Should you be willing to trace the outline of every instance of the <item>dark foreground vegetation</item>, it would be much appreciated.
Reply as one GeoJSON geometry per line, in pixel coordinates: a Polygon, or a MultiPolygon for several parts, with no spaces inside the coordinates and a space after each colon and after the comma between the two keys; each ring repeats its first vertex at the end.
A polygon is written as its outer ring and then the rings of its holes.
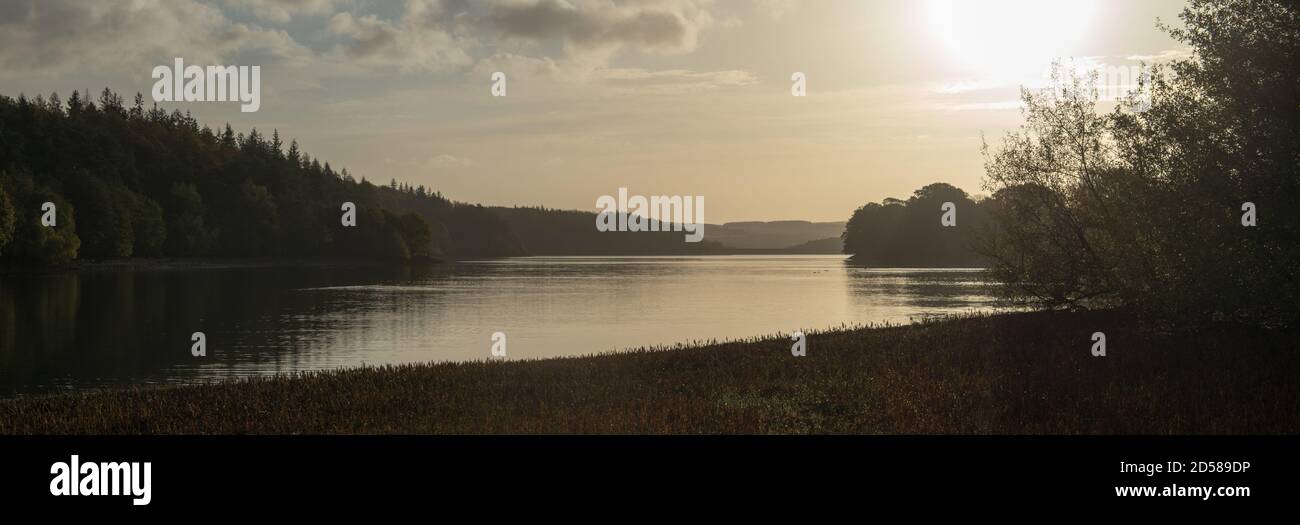
{"type": "Polygon", "coordinates": [[[367,433],[623,433],[1148,434],[1264,434],[1300,432],[1300,361],[1295,332],[1244,327],[1162,335],[1133,323],[1125,312],[1012,314],[958,319],[909,326],[847,330],[809,335],[806,357],[792,357],[787,339],[779,338],[587,357],[516,362],[472,362],[357,369],[182,387],[139,387],[93,393],[32,397],[0,402],[0,434],[367,433]],[[1091,333],[1105,329],[1109,355],[1091,357],[1091,333]]]}

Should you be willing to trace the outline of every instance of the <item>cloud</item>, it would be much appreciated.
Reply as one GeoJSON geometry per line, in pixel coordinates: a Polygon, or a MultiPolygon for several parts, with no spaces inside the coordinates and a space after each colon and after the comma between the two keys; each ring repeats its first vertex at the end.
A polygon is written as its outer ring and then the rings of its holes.
{"type": "Polygon", "coordinates": [[[733,16],[728,16],[723,19],[719,25],[720,28],[730,30],[737,29],[743,27],[743,21],[739,17],[733,16]]]}
{"type": "Polygon", "coordinates": [[[473,69],[473,76],[486,82],[492,73],[498,71],[505,72],[509,79],[547,80],[571,94],[577,94],[574,90],[601,90],[609,93],[647,95],[677,94],[747,86],[758,83],[758,77],[751,72],[740,70],[696,71],[682,69],[654,70],[639,68],[612,68],[568,61],[557,61],[548,57],[536,58],[509,53],[501,53],[479,61],[473,69]]]}
{"type": "Polygon", "coordinates": [[[464,157],[460,157],[444,153],[431,158],[425,163],[428,168],[461,168],[473,166],[476,164],[472,159],[464,157]]]}
{"type": "MultiPolygon", "coordinates": [[[[112,73],[142,71],[180,56],[192,64],[240,63],[253,65],[312,64],[315,74],[356,74],[377,67],[392,67],[404,73],[477,73],[501,70],[525,76],[543,76],[588,79],[594,72],[608,68],[613,55],[625,50],[651,54],[681,54],[697,49],[701,32],[714,25],[711,0],[642,0],[631,2],[608,0],[407,0],[395,11],[364,2],[345,0],[149,0],[86,2],[71,0],[0,0],[0,76],[91,71],[112,73]],[[274,27],[304,17],[316,17],[289,30],[274,27]],[[255,21],[237,21],[227,15],[250,14],[255,21]]],[[[734,27],[740,22],[732,17],[719,25],[734,27]]],[[[695,78],[688,83],[704,86],[713,82],[695,78]]]]}
{"type": "Polygon", "coordinates": [[[407,0],[399,17],[382,18],[374,14],[341,12],[330,18],[327,28],[330,34],[343,39],[334,50],[335,57],[357,64],[395,66],[406,72],[442,72],[467,69],[476,72],[514,68],[531,73],[554,73],[562,68],[578,73],[604,67],[613,55],[626,49],[653,54],[683,54],[697,49],[700,33],[714,24],[707,0],[645,0],[625,3],[606,0],[494,0],[478,2],[459,0],[407,0]]]}
{"type": "Polygon", "coordinates": [[[289,22],[296,15],[325,15],[333,11],[337,0],[225,0],[224,3],[231,8],[252,13],[257,18],[264,21],[283,24],[289,22]]]}
{"type": "Polygon", "coordinates": [[[1168,49],[1155,54],[1139,55],[1133,55],[1125,57],[1126,60],[1144,62],[1149,64],[1158,63],[1164,63],[1173,61],[1190,59],[1194,56],[1191,49],[1168,49]]]}
{"type": "Polygon", "coordinates": [[[475,77],[486,79],[493,73],[498,71],[506,73],[509,78],[564,78],[568,76],[561,72],[561,65],[551,58],[547,57],[538,58],[506,52],[496,54],[478,61],[474,67],[473,73],[475,77]]]}
{"type": "Polygon", "coordinates": [[[954,104],[940,105],[934,106],[934,109],[952,111],[1001,111],[1022,108],[1023,102],[1019,100],[1001,100],[1003,101],[954,104]]]}
{"type": "Polygon", "coordinates": [[[755,9],[758,14],[772,20],[778,20],[798,10],[799,6],[798,0],[755,0],[755,9]]]}
{"type": "Polygon", "coordinates": [[[597,78],[606,85],[625,91],[640,95],[653,94],[677,94],[689,92],[708,91],[724,88],[741,87],[757,83],[757,77],[751,72],[739,70],[730,70],[699,72],[684,70],[660,70],[654,71],[637,68],[615,68],[596,71],[597,78]]]}
{"type": "Polygon", "coordinates": [[[985,91],[1003,88],[1010,86],[1015,86],[1014,82],[1006,80],[984,78],[972,80],[967,79],[945,82],[931,84],[926,88],[928,92],[951,95],[977,91],[985,91]]]}
{"type": "Polygon", "coordinates": [[[596,0],[498,0],[485,14],[474,19],[477,26],[494,31],[505,39],[520,39],[538,43],[559,42],[570,55],[598,54],[608,55],[625,48],[656,54],[675,54],[693,51],[698,44],[699,33],[713,24],[712,16],[706,7],[709,3],[690,0],[650,0],[627,4],[596,0]]]}
{"type": "Polygon", "coordinates": [[[349,12],[341,12],[330,18],[327,28],[333,35],[343,37],[344,41],[334,51],[335,58],[362,65],[394,66],[405,72],[443,72],[466,68],[474,63],[467,51],[478,45],[472,39],[454,36],[452,29],[457,12],[447,6],[457,7],[457,3],[434,0],[408,0],[401,16],[396,20],[383,19],[373,14],[357,16],[349,12]]]}
{"type": "Polygon", "coordinates": [[[495,0],[484,13],[458,16],[457,27],[496,35],[498,49],[515,47],[513,51],[501,51],[479,60],[473,68],[473,75],[484,78],[496,71],[504,71],[512,78],[545,78],[564,84],[582,83],[589,88],[644,94],[673,94],[756,84],[757,78],[750,72],[737,70],[712,71],[666,70],[609,67],[611,56],[624,48],[652,54],[674,54],[692,51],[697,47],[700,32],[714,25],[709,1],[683,0],[644,0],[637,2],[615,2],[607,0],[495,0]],[[537,48],[560,49],[560,56],[548,56],[537,48]]]}
{"type": "Polygon", "coordinates": [[[131,2],[83,2],[71,0],[12,1],[0,4],[0,72],[17,74],[32,73],[56,73],[85,68],[97,68],[101,70],[140,68],[146,74],[153,65],[169,62],[172,57],[184,57],[188,63],[223,63],[237,56],[252,57],[264,62],[276,62],[302,59],[311,53],[285,32],[231,21],[217,7],[188,0],[142,0],[131,2]]]}

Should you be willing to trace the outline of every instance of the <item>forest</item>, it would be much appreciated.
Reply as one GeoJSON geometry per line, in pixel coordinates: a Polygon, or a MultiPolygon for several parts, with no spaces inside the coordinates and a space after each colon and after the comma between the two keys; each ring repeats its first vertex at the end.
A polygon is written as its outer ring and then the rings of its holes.
{"type": "Polygon", "coordinates": [[[106,88],[95,102],[74,91],[65,103],[57,93],[33,98],[0,96],[0,260],[9,264],[56,265],[79,259],[216,256],[248,257],[328,255],[403,260],[461,255],[482,256],[523,254],[521,245],[499,216],[480,206],[456,203],[425,187],[400,184],[376,185],[307,155],[294,140],[286,144],[276,130],[269,137],[255,129],[238,134],[228,125],[218,131],[201,125],[189,114],[145,106],[140,93],[129,106],[116,94],[106,88]],[[341,207],[347,201],[356,205],[356,227],[343,227],[341,207]],[[56,205],[56,227],[44,227],[40,220],[43,203],[56,205]]]}
{"type": "Polygon", "coordinates": [[[227,125],[217,131],[199,123],[189,114],[146,106],[140,93],[128,107],[117,93],[105,89],[95,102],[74,91],[65,103],[57,93],[32,98],[0,96],[0,264],[33,266],[63,265],[71,261],[137,257],[244,257],[339,256],[383,260],[403,260],[533,255],[611,255],[720,253],[726,249],[716,242],[684,243],[679,232],[597,232],[594,212],[527,207],[494,207],[454,202],[432,189],[392,181],[377,185],[308,155],[292,139],[286,144],[276,129],[268,137],[254,128],[244,135],[227,125]],[[41,206],[48,201],[56,206],[56,228],[41,225],[41,206]],[[344,202],[356,205],[356,227],[342,226],[344,202]]]}

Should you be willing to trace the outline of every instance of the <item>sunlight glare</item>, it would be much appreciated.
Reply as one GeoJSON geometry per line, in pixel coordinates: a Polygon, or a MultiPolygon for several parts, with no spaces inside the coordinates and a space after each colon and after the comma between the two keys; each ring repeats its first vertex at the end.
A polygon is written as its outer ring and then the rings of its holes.
{"type": "Polygon", "coordinates": [[[1054,59],[1069,57],[1078,41],[1088,32],[1095,9],[1094,0],[928,0],[926,5],[929,24],[934,35],[951,55],[965,68],[976,72],[983,78],[1003,80],[1020,80],[1039,77],[1054,59]]]}

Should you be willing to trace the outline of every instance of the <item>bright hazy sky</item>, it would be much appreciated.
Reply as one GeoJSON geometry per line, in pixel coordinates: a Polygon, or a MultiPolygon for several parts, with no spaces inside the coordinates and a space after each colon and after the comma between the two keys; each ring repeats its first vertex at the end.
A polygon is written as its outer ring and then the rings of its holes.
{"type": "Polygon", "coordinates": [[[979,151],[981,131],[993,142],[1020,122],[1017,85],[1040,85],[1053,57],[1072,57],[1090,64],[1127,65],[1180,53],[1182,48],[1154,26],[1157,18],[1176,25],[1182,0],[753,0],[408,0],[170,0],[148,1],[0,0],[0,94],[15,95],[113,88],[129,99],[139,91],[149,100],[152,68],[182,56],[188,65],[261,65],[261,111],[241,114],[235,103],[163,104],[193,111],[202,124],[279,132],[316,157],[380,183],[392,178],[433,188],[458,201],[594,210],[596,199],[626,186],[632,194],[704,195],[707,222],[792,219],[845,221],[855,207],[890,196],[904,198],[927,182],[946,181],[979,194],[983,160],[979,151]],[[507,73],[507,97],[491,97],[489,80],[494,70],[507,73]],[[807,97],[790,96],[793,72],[806,73],[807,97]]]}

